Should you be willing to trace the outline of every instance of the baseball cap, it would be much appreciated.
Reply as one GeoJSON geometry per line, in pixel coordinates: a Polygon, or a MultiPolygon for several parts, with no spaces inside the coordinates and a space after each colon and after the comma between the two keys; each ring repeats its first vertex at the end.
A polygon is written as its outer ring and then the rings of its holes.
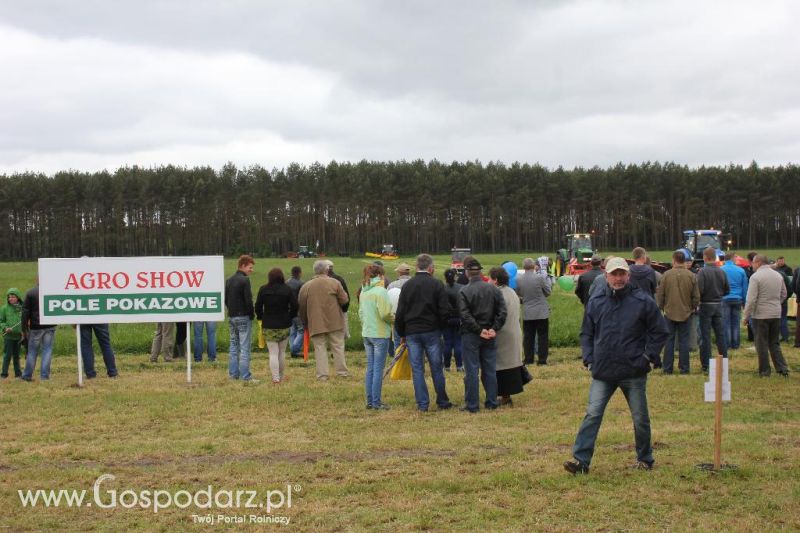
{"type": "Polygon", "coordinates": [[[618,257],[613,257],[607,261],[605,270],[608,273],[612,272],[616,270],[623,270],[629,272],[630,270],[629,266],[626,260],[622,258],[618,257]]]}

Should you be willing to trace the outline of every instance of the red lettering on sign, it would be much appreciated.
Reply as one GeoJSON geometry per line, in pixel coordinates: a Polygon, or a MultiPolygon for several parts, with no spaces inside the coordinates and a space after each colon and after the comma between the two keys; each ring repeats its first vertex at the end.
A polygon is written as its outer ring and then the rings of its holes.
{"type": "Polygon", "coordinates": [[[181,273],[177,271],[171,271],[167,276],[167,284],[172,288],[176,288],[180,287],[183,283],[183,277],[181,273]]]}
{"type": "Polygon", "coordinates": [[[104,272],[100,272],[97,276],[97,289],[110,289],[110,285],[109,283],[111,279],[111,274],[104,272]]]}
{"type": "Polygon", "coordinates": [[[114,274],[112,281],[113,285],[118,289],[123,289],[127,287],[130,283],[130,279],[127,273],[123,272],[118,272],[114,274]]]}
{"type": "Polygon", "coordinates": [[[198,287],[201,285],[204,275],[204,271],[184,271],[185,276],[189,287],[198,287]]]}
{"type": "Polygon", "coordinates": [[[74,273],[70,273],[68,277],[67,282],[65,286],[65,290],[71,288],[75,289],[79,289],[80,288],[78,282],[74,273]]]}

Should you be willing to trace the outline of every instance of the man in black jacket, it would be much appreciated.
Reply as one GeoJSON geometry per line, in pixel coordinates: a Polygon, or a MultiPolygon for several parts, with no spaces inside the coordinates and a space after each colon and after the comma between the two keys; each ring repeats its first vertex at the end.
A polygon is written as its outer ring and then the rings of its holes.
{"type": "MultiPolygon", "coordinates": [[[[800,267],[797,267],[794,271],[792,280],[793,284],[793,291],[796,297],[796,302],[800,302],[800,267]]],[[[795,348],[800,348],[800,305],[795,308],[795,315],[796,327],[794,345],[795,348]]]]}
{"type": "Polygon", "coordinates": [[[607,283],[605,290],[594,294],[587,304],[581,331],[581,342],[584,365],[591,371],[592,379],[587,410],[573,446],[573,459],[564,463],[564,468],[571,473],[588,473],[604,411],[614,392],[619,388],[623,391],[633,418],[637,458],[636,469],[651,470],[654,462],[652,451],[650,422],[646,394],[647,373],[653,368],[661,368],[660,352],[668,336],[666,323],[653,298],[629,283],[630,278],[629,267],[623,258],[612,258],[607,263],[605,276],[607,283]]]}
{"type": "Polygon", "coordinates": [[[349,327],[348,312],[350,301],[350,294],[345,279],[334,272],[334,266],[333,261],[327,260],[328,266],[328,276],[339,281],[348,297],[348,301],[340,306],[342,310],[345,325],[344,330],[344,338],[345,340],[350,337],[349,327]]]}
{"type": "Polygon", "coordinates": [[[601,267],[602,261],[602,257],[596,254],[591,257],[591,269],[581,274],[578,279],[575,293],[583,305],[585,306],[589,299],[589,290],[595,279],[603,274],[601,267]]]}
{"type": "Polygon", "coordinates": [[[653,298],[654,298],[658,283],[657,277],[655,271],[647,262],[647,253],[645,249],[641,247],[635,247],[632,252],[632,256],[634,261],[634,265],[630,266],[630,284],[637,287],[653,298]]]}
{"type": "Polygon", "coordinates": [[[430,401],[424,373],[424,354],[426,354],[430,366],[431,376],[436,394],[436,402],[439,409],[448,409],[452,407],[446,392],[442,360],[441,330],[450,316],[450,306],[445,288],[442,282],[433,278],[434,266],[432,257],[427,254],[420,254],[417,258],[417,274],[404,284],[399,298],[395,321],[396,330],[403,341],[407,342],[412,370],[412,378],[418,410],[424,412],[428,410],[430,401]]]}
{"type": "Polygon", "coordinates": [[[229,376],[233,379],[241,379],[245,381],[252,381],[250,370],[250,356],[252,332],[252,321],[255,317],[252,296],[252,291],[249,276],[253,273],[254,265],[254,259],[248,255],[243,255],[239,258],[237,272],[226,281],[225,292],[225,304],[228,310],[230,331],[229,366],[229,376]]]}
{"type": "Polygon", "coordinates": [[[497,287],[483,281],[481,274],[482,267],[476,258],[464,264],[470,283],[459,292],[459,311],[461,319],[462,349],[462,357],[465,373],[465,405],[462,410],[474,413],[479,412],[479,394],[478,373],[479,369],[486,396],[484,406],[488,409],[498,408],[497,395],[496,362],[497,355],[495,340],[497,332],[505,325],[507,310],[503,296],[497,287]]]}

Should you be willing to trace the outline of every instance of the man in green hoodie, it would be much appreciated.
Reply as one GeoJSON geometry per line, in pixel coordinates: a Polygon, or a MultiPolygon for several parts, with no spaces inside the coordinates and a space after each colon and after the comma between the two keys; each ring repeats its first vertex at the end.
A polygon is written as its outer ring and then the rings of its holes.
{"type": "Polygon", "coordinates": [[[15,377],[21,377],[20,356],[20,350],[22,335],[21,319],[22,307],[22,296],[20,291],[15,288],[10,288],[7,292],[7,303],[0,308],[0,331],[2,331],[4,342],[4,352],[2,366],[2,373],[0,373],[0,377],[7,378],[8,374],[9,363],[13,360],[13,365],[15,377]]]}

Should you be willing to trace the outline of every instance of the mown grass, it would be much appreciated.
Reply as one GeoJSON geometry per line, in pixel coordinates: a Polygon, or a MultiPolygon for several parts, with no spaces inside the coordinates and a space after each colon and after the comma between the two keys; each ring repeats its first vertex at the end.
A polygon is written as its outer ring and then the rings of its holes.
{"type": "MultiPolygon", "coordinates": [[[[21,508],[18,489],[90,489],[100,474],[114,474],[102,490],[201,490],[212,484],[215,489],[264,491],[300,485],[291,507],[274,513],[291,517],[290,527],[300,531],[497,530],[757,530],[800,529],[800,517],[795,510],[800,488],[797,473],[800,446],[797,377],[758,379],[755,356],[747,347],[732,353],[733,402],[725,408],[724,461],[739,468],[714,474],[698,470],[695,464],[712,461],[713,409],[702,401],[703,375],[650,377],[649,394],[657,467],[652,473],[628,470],[635,458],[630,417],[621,394],[609,404],[590,476],[571,477],[562,470],[587,401],[589,377],[577,360],[577,349],[555,349],[550,367],[534,367],[535,380],[509,409],[470,415],[455,410],[417,414],[410,382],[386,382],[384,396],[392,411],[375,412],[364,410],[363,353],[347,354],[352,377],[319,384],[314,378],[313,362],[290,361],[287,384],[245,386],[227,379],[224,361],[196,366],[193,386],[186,385],[182,364],[149,364],[145,354],[119,356],[121,378],[92,380],[82,389],[74,388],[74,366],[70,358],[56,358],[50,383],[0,382],[4,454],[0,458],[0,526],[14,531],[56,529],[75,531],[181,530],[193,527],[192,514],[206,514],[203,509],[116,509],[21,508]]],[[[448,393],[456,403],[464,400],[460,374],[447,374],[448,393]]],[[[267,376],[266,354],[257,351],[253,365],[256,376],[267,376]]],[[[785,349],[793,370],[798,371],[799,350],[785,349]]],[[[245,509],[217,509],[214,514],[249,514],[245,509]]]]}
{"type": "MultiPolygon", "coordinates": [[[[319,384],[314,378],[313,362],[289,361],[287,384],[245,386],[227,379],[225,353],[216,365],[195,365],[193,385],[185,384],[185,367],[180,364],[151,364],[146,360],[152,325],[112,327],[121,375],[116,381],[101,377],[75,388],[74,338],[67,327],[59,331],[59,350],[49,382],[26,383],[11,379],[0,382],[0,432],[3,452],[0,459],[0,530],[161,531],[200,528],[191,517],[209,511],[194,508],[161,510],[79,508],[22,508],[17,491],[31,489],[87,489],[104,473],[117,476],[103,485],[104,490],[202,490],[211,484],[215,489],[264,491],[299,484],[292,508],[274,511],[291,518],[290,528],[301,531],[505,530],[509,531],[696,530],[800,530],[796,503],[800,490],[797,472],[800,460],[800,406],[797,399],[800,350],[783,347],[794,374],[789,378],[758,379],[756,357],[749,343],[731,354],[733,402],[726,406],[723,460],[739,467],[714,474],[698,470],[695,464],[712,461],[713,406],[702,401],[704,376],[651,376],[649,395],[657,469],[651,473],[626,469],[635,459],[630,415],[619,393],[608,407],[590,476],[570,477],[560,467],[569,454],[588,397],[589,376],[580,366],[578,347],[555,348],[551,366],[533,368],[535,379],[508,409],[471,416],[454,410],[417,414],[410,382],[386,382],[383,397],[393,410],[376,413],[363,409],[364,350],[347,352],[352,377],[319,384]]],[[[572,295],[555,293],[553,327],[564,327],[561,314],[581,309],[572,295]]],[[[27,276],[33,264],[13,264],[0,267],[7,282],[27,276]]],[[[447,374],[448,393],[457,404],[463,401],[463,385],[458,374],[447,374]]],[[[257,281],[274,265],[289,268],[296,260],[264,260],[257,263],[257,281]]],[[[257,350],[252,364],[256,378],[268,376],[266,354],[257,350]]],[[[362,259],[336,260],[339,272],[351,279],[362,259]]],[[[215,509],[213,514],[244,515],[253,510],[215,509]]],[[[505,257],[480,256],[486,265],[505,257]]],[[[693,372],[700,365],[692,354],[693,372]]],[[[300,260],[308,272],[311,260],[300,260]]]]}

